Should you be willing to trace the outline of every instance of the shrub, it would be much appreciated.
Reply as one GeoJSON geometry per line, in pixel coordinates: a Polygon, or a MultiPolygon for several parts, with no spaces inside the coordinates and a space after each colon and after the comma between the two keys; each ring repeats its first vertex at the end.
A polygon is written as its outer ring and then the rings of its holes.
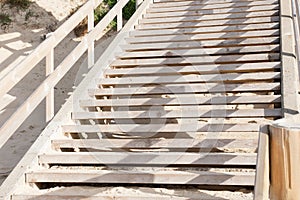
{"type": "Polygon", "coordinates": [[[24,10],[28,8],[30,6],[31,2],[32,1],[26,0],[6,0],[5,3],[10,5],[10,7],[15,7],[19,9],[24,9],[24,10]]]}
{"type": "Polygon", "coordinates": [[[9,16],[8,14],[0,13],[0,23],[1,27],[5,26],[9,26],[10,25],[12,21],[9,16]]]}

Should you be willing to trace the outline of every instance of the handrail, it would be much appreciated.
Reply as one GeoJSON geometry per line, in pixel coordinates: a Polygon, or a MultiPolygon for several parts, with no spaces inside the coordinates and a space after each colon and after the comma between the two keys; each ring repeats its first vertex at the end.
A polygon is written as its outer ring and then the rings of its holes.
{"type": "MultiPolygon", "coordinates": [[[[103,0],[90,0],[85,4],[43,42],[28,56],[24,60],[14,67],[14,69],[5,75],[0,81],[0,98],[8,92],[24,77],[43,59],[46,58],[46,72],[48,76],[46,78],[38,87],[0,128],[0,149],[11,136],[37,107],[42,100],[46,97],[46,117],[48,121],[54,116],[54,87],[72,67],[81,56],[88,50],[88,68],[92,67],[94,64],[94,42],[116,16],[120,16],[118,18],[122,15],[122,9],[130,0],[119,0],[115,6],[110,10],[98,24],[94,28],[94,10],[103,0]],[[83,39],[61,63],[54,69],[54,48],[86,17],[88,17],[88,34],[83,39]]],[[[122,27],[122,22],[117,24],[122,27]]],[[[122,29],[118,26],[118,30],[122,29]]]]}

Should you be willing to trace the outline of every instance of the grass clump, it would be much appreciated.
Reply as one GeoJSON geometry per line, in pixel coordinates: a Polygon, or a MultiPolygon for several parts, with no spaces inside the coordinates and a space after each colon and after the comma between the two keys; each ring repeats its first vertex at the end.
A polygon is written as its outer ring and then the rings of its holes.
{"type": "Polygon", "coordinates": [[[12,20],[11,20],[9,15],[4,13],[0,13],[0,23],[1,27],[8,26],[11,24],[12,20]]]}
{"type": "Polygon", "coordinates": [[[11,7],[15,7],[19,9],[23,9],[24,10],[28,8],[32,2],[29,0],[6,0],[5,3],[9,5],[11,7]]]}

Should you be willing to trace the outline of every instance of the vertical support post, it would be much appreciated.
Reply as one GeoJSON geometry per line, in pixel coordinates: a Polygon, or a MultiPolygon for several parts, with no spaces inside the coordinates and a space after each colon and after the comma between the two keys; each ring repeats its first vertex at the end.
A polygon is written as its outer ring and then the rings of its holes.
{"type": "Polygon", "coordinates": [[[123,24],[122,9],[121,7],[120,11],[117,16],[117,31],[120,31],[122,29],[123,25],[123,24]]]}
{"type": "MultiPolygon", "coordinates": [[[[94,46],[94,41],[90,43],[88,47],[88,68],[90,68],[94,65],[95,61],[94,55],[95,57],[94,46]]],[[[94,7],[91,8],[93,9],[89,12],[88,19],[88,32],[92,31],[94,28],[94,7]]]]}
{"type": "Polygon", "coordinates": [[[256,169],[255,185],[254,194],[254,200],[269,200],[269,195],[270,179],[269,152],[269,130],[268,125],[263,125],[260,127],[259,136],[259,141],[257,162],[256,169]]]}
{"type": "Polygon", "coordinates": [[[144,0],[136,0],[136,10],[142,2],[144,0]]]}
{"type": "Polygon", "coordinates": [[[295,127],[272,125],[270,128],[270,155],[271,162],[270,167],[271,176],[270,199],[273,200],[296,200],[300,199],[300,195],[299,191],[300,185],[300,172],[299,168],[300,164],[300,127],[296,128],[295,127]]]}
{"type": "MultiPolygon", "coordinates": [[[[50,88],[49,94],[46,97],[46,122],[49,122],[54,116],[54,88],[50,88]]],[[[54,70],[54,49],[52,48],[49,53],[46,57],[46,76],[49,76],[54,70]]]]}
{"type": "Polygon", "coordinates": [[[281,61],[282,65],[281,84],[282,100],[283,116],[286,117],[290,117],[293,115],[298,114],[299,107],[298,104],[298,89],[299,79],[297,65],[296,54],[295,35],[293,21],[292,0],[280,0],[280,22],[281,28],[280,26],[281,50],[281,61]]]}

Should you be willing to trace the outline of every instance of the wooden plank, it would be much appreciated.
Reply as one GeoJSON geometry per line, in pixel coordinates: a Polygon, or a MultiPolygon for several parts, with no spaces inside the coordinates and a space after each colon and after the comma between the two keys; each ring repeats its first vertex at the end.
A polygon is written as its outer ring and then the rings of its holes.
{"type": "Polygon", "coordinates": [[[159,29],[182,28],[205,27],[211,26],[230,25],[242,25],[251,24],[262,23],[279,22],[279,17],[277,16],[271,16],[269,17],[260,17],[241,19],[231,19],[206,21],[188,22],[167,23],[147,24],[140,24],[135,27],[138,29],[147,30],[152,29],[150,30],[159,29]]]}
{"type": "MultiPolygon", "coordinates": [[[[187,41],[192,40],[192,41],[212,39],[224,39],[243,38],[247,38],[256,37],[254,38],[273,36],[279,36],[280,32],[279,33],[279,29],[271,29],[269,30],[264,30],[254,31],[256,30],[248,31],[234,31],[226,33],[227,32],[209,33],[192,34],[174,35],[156,35],[152,36],[136,37],[131,37],[126,39],[127,42],[132,44],[137,43],[146,43],[170,41],[187,41]]],[[[255,46],[251,48],[255,49],[255,46]]]]}
{"type": "Polygon", "coordinates": [[[178,16],[187,15],[185,16],[194,15],[205,15],[214,14],[233,13],[241,13],[241,12],[245,13],[257,11],[262,11],[275,10],[279,9],[279,6],[277,5],[264,5],[262,6],[242,7],[241,7],[234,9],[228,8],[220,9],[204,10],[184,11],[179,11],[160,13],[148,13],[143,16],[146,18],[152,18],[165,17],[178,16]]]}
{"type": "Polygon", "coordinates": [[[213,54],[222,55],[235,54],[256,53],[261,53],[270,52],[275,53],[279,52],[280,47],[276,44],[272,44],[274,45],[268,45],[248,46],[220,48],[210,48],[202,49],[204,48],[194,49],[187,49],[161,50],[151,51],[151,50],[127,52],[122,53],[118,58],[121,59],[135,58],[164,57],[175,57],[182,56],[180,57],[197,56],[207,56],[213,54]]]}
{"type": "MultiPolygon", "coordinates": [[[[155,6],[164,5],[174,4],[178,4],[186,2],[189,5],[195,1],[193,0],[154,0],[154,5],[151,6],[155,6]]],[[[205,0],[207,1],[204,1],[204,3],[211,4],[230,3],[233,2],[237,3],[235,2],[251,2],[254,0],[205,0]]],[[[201,1],[198,2],[201,3],[201,1]]]]}
{"type": "Polygon", "coordinates": [[[268,125],[264,125],[260,127],[259,138],[259,143],[257,159],[256,173],[255,184],[254,196],[254,200],[265,200],[269,199],[270,176],[270,170],[269,147],[269,134],[268,125]]]}
{"type": "Polygon", "coordinates": [[[264,3],[278,3],[278,0],[269,1],[265,0],[259,1],[234,1],[230,0],[224,1],[213,1],[209,0],[204,2],[202,1],[177,1],[161,3],[156,3],[156,2],[149,7],[152,8],[169,8],[173,7],[192,6],[201,5],[205,6],[206,10],[208,8],[213,8],[221,6],[225,6],[230,7],[235,6],[239,6],[243,5],[243,6],[247,5],[249,6],[253,5],[257,5],[257,3],[263,4],[264,3]]]}
{"type": "Polygon", "coordinates": [[[274,44],[278,44],[279,42],[279,37],[266,37],[262,38],[250,38],[232,39],[224,40],[222,39],[198,41],[191,41],[175,42],[153,43],[137,44],[121,45],[121,46],[124,50],[125,51],[152,50],[179,49],[191,49],[198,48],[219,47],[223,47],[242,46],[253,45],[274,44]]]}
{"type": "MultiPolygon", "coordinates": [[[[255,63],[233,64],[218,64],[220,65],[215,64],[209,65],[210,64],[204,65],[182,66],[171,66],[145,67],[123,68],[110,68],[105,71],[105,75],[110,76],[118,76],[122,75],[127,76],[145,75],[166,74],[170,75],[174,74],[178,75],[179,74],[215,74],[233,72],[237,73],[242,72],[252,72],[267,71],[271,71],[276,70],[281,68],[281,62],[267,62],[265,63],[255,63]]],[[[135,56],[138,54],[144,53],[151,56],[152,55],[174,54],[175,55],[181,51],[185,50],[175,50],[173,51],[155,51],[133,52],[122,54],[125,55],[129,54],[135,56]]],[[[186,50],[189,52],[194,50],[186,50]]]]}
{"type": "Polygon", "coordinates": [[[182,84],[167,84],[163,86],[151,86],[147,87],[145,86],[141,87],[119,88],[107,88],[89,89],[88,91],[90,96],[105,96],[126,95],[151,94],[183,94],[192,93],[190,94],[199,93],[205,93],[210,92],[208,93],[221,92],[247,92],[270,91],[280,91],[280,83],[253,83],[249,84],[243,83],[245,84],[220,84],[216,83],[194,84],[188,84],[190,85],[182,84]]]}
{"type": "MultiPolygon", "coordinates": [[[[143,138],[141,139],[80,139],[58,140],[51,141],[53,146],[55,149],[62,148],[90,148],[96,150],[122,149],[124,148],[135,149],[147,149],[147,151],[151,149],[159,149],[163,148],[170,149],[182,149],[178,151],[191,148],[200,150],[198,149],[223,148],[227,148],[252,149],[256,149],[258,145],[258,139],[212,139],[208,138],[202,139],[194,139],[196,138],[188,139],[178,139],[180,138],[164,139],[157,138],[155,139],[143,138]]],[[[143,157],[140,153],[137,157],[143,157]]],[[[143,151],[145,157],[148,155],[143,151]]],[[[93,150],[90,150],[89,153],[93,152],[93,150]]],[[[153,154],[149,156],[153,158],[153,154]]],[[[178,154],[182,155],[182,152],[178,154]]],[[[170,156],[172,155],[170,152],[170,156]]]]}
{"type": "Polygon", "coordinates": [[[210,33],[221,32],[226,33],[240,31],[260,30],[267,29],[278,29],[279,27],[279,23],[277,22],[265,22],[267,23],[249,24],[236,24],[238,25],[231,24],[227,25],[221,24],[213,26],[200,26],[196,27],[192,26],[188,27],[178,27],[180,28],[175,27],[166,29],[158,28],[160,29],[137,29],[131,32],[130,33],[131,36],[146,35],[148,35],[147,34],[151,36],[155,35],[172,34],[178,34],[191,33],[195,34],[200,33],[210,33]]]}
{"type": "Polygon", "coordinates": [[[175,83],[173,84],[180,83],[201,83],[224,82],[241,82],[260,81],[264,81],[278,79],[280,78],[280,72],[261,72],[257,73],[238,73],[216,74],[192,75],[181,75],[159,76],[129,77],[125,77],[105,79],[99,79],[98,84],[102,86],[111,85],[123,85],[146,84],[166,84],[175,83]]]}
{"type": "Polygon", "coordinates": [[[195,95],[187,95],[183,96],[176,96],[176,98],[141,98],[119,99],[111,99],[97,100],[93,99],[83,100],[80,101],[80,106],[85,107],[92,107],[99,106],[103,107],[108,106],[145,106],[168,105],[216,105],[247,104],[263,104],[276,103],[280,103],[281,99],[281,95],[265,95],[243,96],[231,96],[203,97],[199,97],[195,98],[195,95]]]}
{"type": "Polygon", "coordinates": [[[279,1],[275,0],[267,0],[263,1],[254,1],[250,3],[248,2],[237,3],[227,4],[216,4],[196,5],[190,6],[170,7],[165,7],[149,8],[146,13],[159,13],[157,14],[164,13],[173,12],[194,11],[200,11],[200,13],[209,14],[212,12],[222,12],[220,13],[227,12],[231,12],[230,8],[234,8],[234,10],[241,10],[246,11],[254,7],[260,7],[263,9],[271,5],[277,6],[279,1]]]}
{"type": "MultiPolygon", "coordinates": [[[[158,124],[151,124],[147,125],[141,124],[121,124],[99,125],[66,125],[62,126],[62,131],[66,133],[107,133],[111,132],[122,133],[144,133],[142,132],[149,133],[157,133],[161,132],[165,133],[196,132],[207,131],[212,133],[225,131],[236,132],[240,133],[241,131],[250,132],[257,132],[259,129],[259,124],[255,123],[245,123],[241,124],[233,123],[226,123],[223,121],[221,121],[225,123],[197,123],[165,124],[164,125],[158,124]]],[[[208,135],[208,139],[216,136],[214,135],[208,135]]],[[[194,136],[199,135],[195,133],[194,136]]]]}
{"type": "Polygon", "coordinates": [[[254,182],[254,172],[219,172],[197,171],[193,172],[175,171],[157,171],[153,172],[149,171],[142,172],[124,171],[88,170],[47,170],[43,170],[35,172],[30,172],[26,174],[26,181],[29,183],[57,182],[62,183],[112,183],[145,184],[170,184],[199,185],[226,185],[253,186],[254,182]]]}
{"type": "Polygon", "coordinates": [[[280,53],[252,53],[254,54],[247,53],[249,54],[241,55],[222,55],[218,56],[212,55],[196,56],[198,57],[190,56],[186,56],[178,58],[171,58],[173,57],[167,58],[154,58],[132,59],[120,59],[116,60],[111,63],[111,66],[122,67],[128,66],[157,65],[177,65],[186,64],[190,65],[195,64],[205,64],[210,63],[214,64],[225,63],[248,62],[278,61],[280,57],[280,53]]]}
{"type": "MultiPolygon", "coordinates": [[[[236,13],[230,14],[232,13],[218,14],[211,15],[195,16],[176,16],[165,18],[144,18],[140,20],[139,21],[140,24],[162,23],[167,23],[191,21],[196,21],[215,20],[234,19],[245,19],[255,17],[274,16],[278,16],[280,11],[276,10],[271,10],[269,11],[265,11],[251,12],[246,14],[242,13],[236,13]]],[[[192,1],[195,2],[197,1],[192,1]]]]}
{"type": "Polygon", "coordinates": [[[202,165],[219,166],[251,166],[256,165],[256,153],[200,153],[166,152],[153,153],[145,152],[140,153],[124,152],[115,152],[111,153],[107,152],[78,152],[74,153],[70,152],[61,152],[59,153],[55,153],[39,155],[39,163],[42,164],[94,164],[117,165],[145,165],[149,166],[154,165],[181,165],[198,166],[202,165]]]}
{"type": "Polygon", "coordinates": [[[95,119],[135,119],[139,118],[144,119],[153,119],[157,118],[161,119],[168,118],[218,118],[226,117],[224,118],[237,117],[249,117],[247,118],[264,116],[267,117],[281,117],[281,109],[248,109],[234,110],[230,109],[224,110],[220,109],[216,110],[183,109],[181,110],[173,110],[167,111],[163,110],[151,111],[126,111],[104,112],[78,112],[72,113],[72,120],[95,119]]]}

